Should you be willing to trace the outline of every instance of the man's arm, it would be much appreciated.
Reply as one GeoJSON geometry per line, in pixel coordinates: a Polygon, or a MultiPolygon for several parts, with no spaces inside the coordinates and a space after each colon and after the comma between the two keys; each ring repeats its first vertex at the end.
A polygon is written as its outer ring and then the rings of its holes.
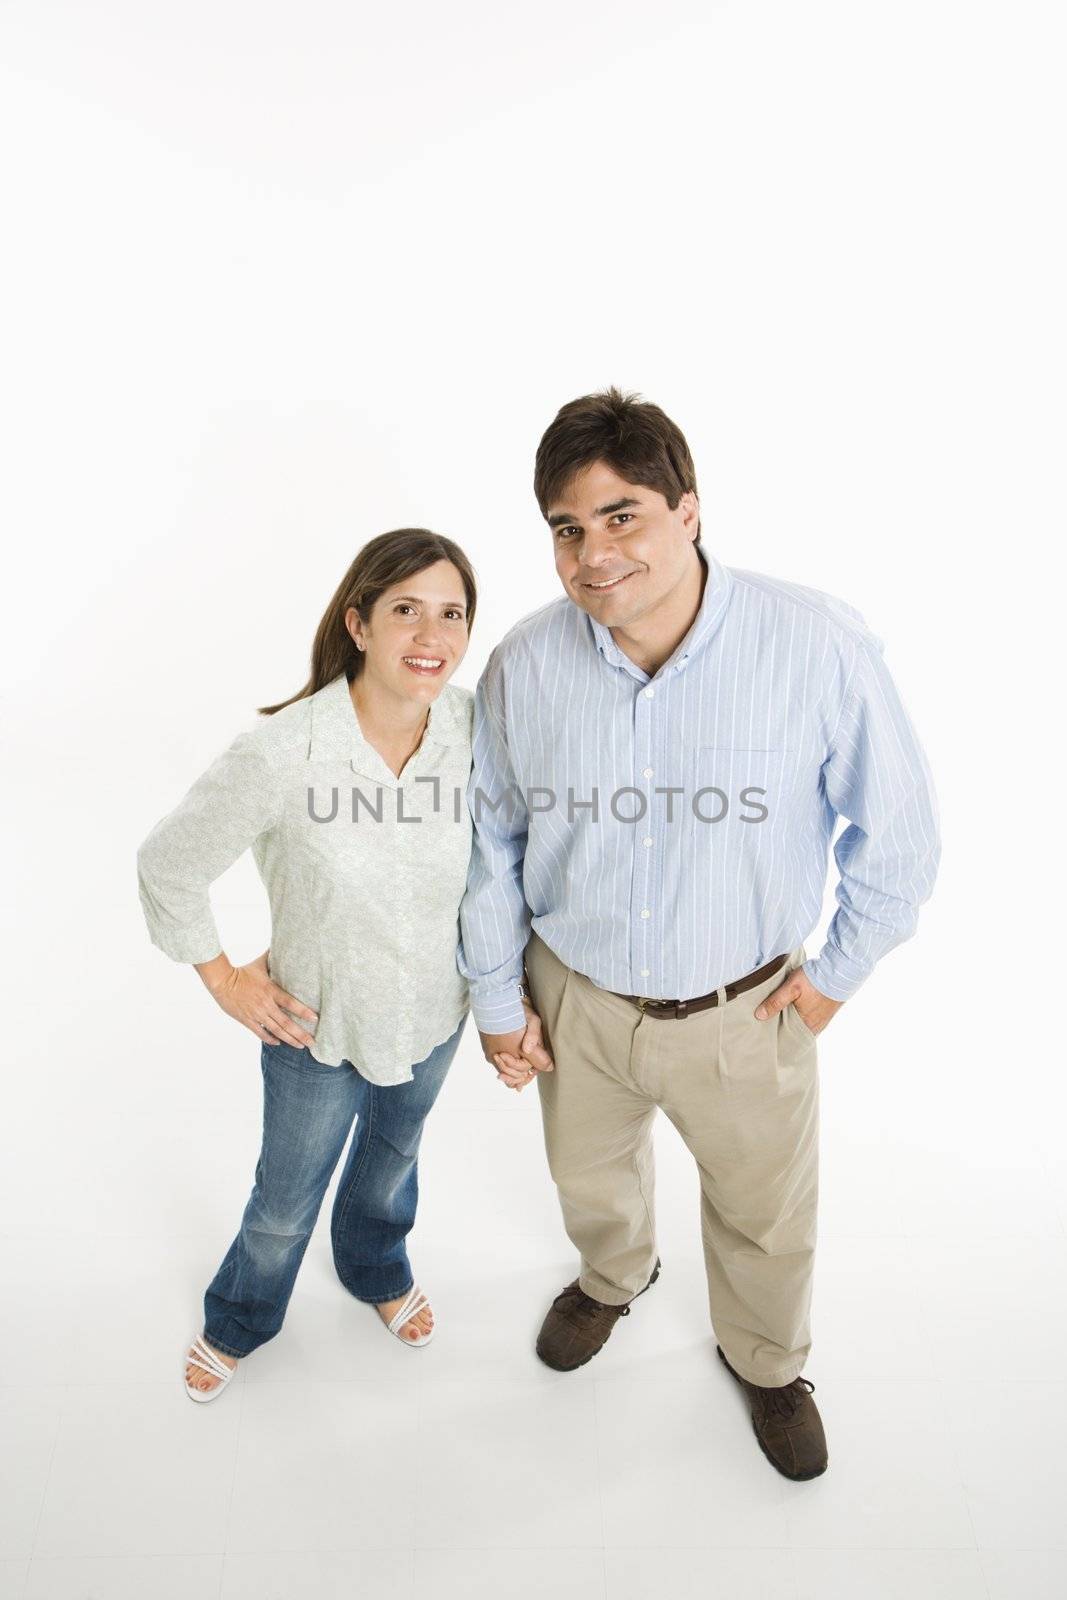
{"type": "Polygon", "coordinates": [[[525,900],[522,877],[528,827],[528,811],[516,781],[508,747],[501,670],[494,651],[476,688],[473,730],[473,764],[467,798],[473,821],[473,848],[465,895],[460,908],[461,941],[458,956],[459,968],[470,984],[472,1014],[479,1031],[497,1034],[525,1027],[525,1015],[520,994],[524,953],[530,930],[530,913],[525,900]]]}
{"type": "Polygon", "coordinates": [[[870,634],[859,643],[839,722],[823,772],[826,796],[836,812],[850,822],[833,847],[840,877],[836,892],[838,905],[820,955],[804,963],[803,970],[817,992],[841,1002],[853,995],[885,953],[914,934],[919,908],[932,891],[940,856],[939,828],[936,797],[926,757],[881,654],[881,642],[870,634]]]}
{"type": "Polygon", "coordinates": [[[473,821],[473,847],[466,892],[460,907],[460,941],[456,962],[470,986],[472,1012],[486,1055],[509,1086],[520,1088],[530,1079],[530,1069],[552,1070],[552,1061],[542,1044],[540,1020],[522,996],[524,954],[530,931],[531,914],[526,903],[522,878],[528,826],[527,808],[515,775],[508,747],[501,668],[494,651],[477,686],[474,709],[472,773],[467,793],[473,821]]]}

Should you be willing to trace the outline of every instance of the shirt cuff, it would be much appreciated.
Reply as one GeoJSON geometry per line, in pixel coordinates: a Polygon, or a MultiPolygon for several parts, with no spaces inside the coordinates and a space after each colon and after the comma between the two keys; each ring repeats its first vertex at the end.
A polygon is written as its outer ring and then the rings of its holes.
{"type": "Polygon", "coordinates": [[[216,927],[205,924],[202,928],[186,929],[173,928],[165,931],[159,927],[149,928],[151,942],[173,960],[184,963],[201,964],[209,962],[222,953],[222,946],[216,927]]]}
{"type": "Polygon", "coordinates": [[[851,961],[832,945],[827,944],[816,958],[805,961],[801,968],[815,989],[827,998],[842,1002],[852,997],[870,974],[868,970],[851,961]]]}
{"type": "Polygon", "coordinates": [[[495,991],[489,996],[477,996],[471,993],[471,1009],[477,1029],[483,1033],[503,1034],[526,1028],[526,1015],[519,992],[519,983],[515,982],[500,990],[495,991]]]}

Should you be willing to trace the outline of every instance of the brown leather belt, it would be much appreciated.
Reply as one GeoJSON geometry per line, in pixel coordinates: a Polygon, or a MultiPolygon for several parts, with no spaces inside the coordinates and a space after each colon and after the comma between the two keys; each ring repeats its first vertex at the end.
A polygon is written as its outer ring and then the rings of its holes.
{"type": "MultiPolygon", "coordinates": [[[[678,1019],[718,1004],[718,990],[688,1001],[676,1000],[656,1000],[630,995],[617,996],[637,1005],[645,1016],[678,1019]]],[[[788,954],[782,954],[749,974],[724,986],[725,997],[727,1001],[755,987],[773,975],[788,960],[788,954]]]]}

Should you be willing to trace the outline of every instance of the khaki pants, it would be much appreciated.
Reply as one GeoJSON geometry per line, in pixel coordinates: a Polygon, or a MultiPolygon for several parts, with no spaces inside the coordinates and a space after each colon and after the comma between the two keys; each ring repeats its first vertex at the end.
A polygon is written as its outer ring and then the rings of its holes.
{"type": "Polygon", "coordinates": [[[800,946],[774,976],[744,994],[680,1020],[648,1018],[632,1003],[601,989],[563,964],[535,933],[525,952],[530,990],[556,1069],[538,1077],[546,1150],[568,1234],[581,1255],[580,1287],[593,1298],[613,1306],[627,1302],[647,1284],[656,1260],[652,1123],[660,1106],[697,1160],[701,1189],[701,1223],[712,1327],[725,1355],[738,1374],[761,1386],[784,1385],[800,1374],[810,1350],[810,1310],[817,1210],[818,1086],[816,1041],[791,1004],[772,1020],[756,1022],[752,1012],[806,957],[800,946]]]}

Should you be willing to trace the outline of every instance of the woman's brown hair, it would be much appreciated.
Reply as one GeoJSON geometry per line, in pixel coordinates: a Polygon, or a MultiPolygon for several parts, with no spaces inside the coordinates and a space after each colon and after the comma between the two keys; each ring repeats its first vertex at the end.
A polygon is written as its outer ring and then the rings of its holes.
{"type": "Polygon", "coordinates": [[[452,563],[460,573],[466,600],[466,626],[469,634],[473,622],[477,598],[475,574],[464,552],[452,540],[422,528],[404,528],[380,534],[362,547],[336,590],[318,626],[312,647],[309,679],[305,686],[286,701],[258,709],[262,715],[273,715],[286,706],[314,694],[344,671],[350,682],[363,670],[364,658],[344,623],[348,609],[355,608],[365,626],[369,622],[374,605],[385,591],[442,560],[452,563]]]}

